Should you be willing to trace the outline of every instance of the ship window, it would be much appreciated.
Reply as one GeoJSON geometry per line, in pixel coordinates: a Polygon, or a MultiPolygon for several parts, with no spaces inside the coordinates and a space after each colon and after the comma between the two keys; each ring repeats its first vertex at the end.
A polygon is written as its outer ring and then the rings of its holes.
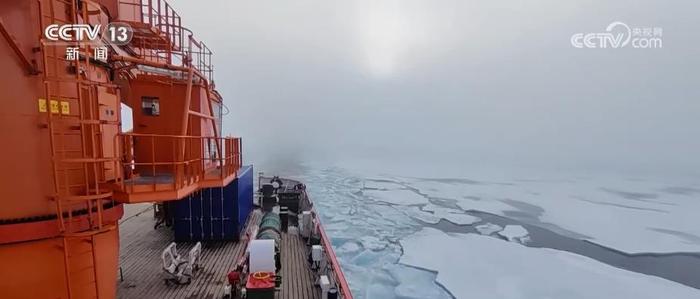
{"type": "Polygon", "coordinates": [[[142,113],[145,115],[154,116],[158,116],[160,111],[159,104],[159,98],[157,97],[148,97],[144,96],[143,98],[142,96],[142,113]]]}

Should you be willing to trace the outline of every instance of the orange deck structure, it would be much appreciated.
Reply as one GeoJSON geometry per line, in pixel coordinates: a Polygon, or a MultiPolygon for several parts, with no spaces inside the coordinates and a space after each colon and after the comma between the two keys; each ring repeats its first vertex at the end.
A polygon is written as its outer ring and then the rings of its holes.
{"type": "Polygon", "coordinates": [[[0,260],[0,298],[115,298],[119,252],[119,219],[123,216],[123,203],[154,202],[179,199],[201,188],[225,186],[235,178],[242,163],[240,138],[221,137],[221,113],[224,101],[215,89],[210,50],[184,27],[179,16],[164,0],[5,0],[0,2],[0,84],[2,108],[0,114],[0,260]],[[85,24],[104,27],[115,22],[129,24],[134,30],[131,44],[121,45],[111,43],[102,33],[97,40],[54,41],[45,37],[44,30],[48,25],[85,24]],[[121,104],[129,106],[133,113],[133,131],[123,132],[121,117],[121,104]],[[106,49],[108,59],[102,60],[96,55],[98,49],[106,49]],[[78,52],[75,58],[67,56],[69,49],[78,52]]]}

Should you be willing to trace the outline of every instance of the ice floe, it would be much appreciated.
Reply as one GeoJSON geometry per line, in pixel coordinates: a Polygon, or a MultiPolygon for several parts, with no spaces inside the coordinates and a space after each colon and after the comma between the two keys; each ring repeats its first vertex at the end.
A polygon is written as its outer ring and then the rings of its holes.
{"type": "Polygon", "coordinates": [[[436,273],[410,267],[398,264],[387,267],[387,269],[391,275],[398,283],[394,290],[396,297],[404,299],[416,299],[439,298],[445,298],[449,296],[446,292],[435,283],[436,273]]]}
{"type": "Polygon", "coordinates": [[[359,238],[359,242],[361,242],[362,246],[367,249],[369,250],[376,251],[384,249],[387,245],[389,243],[385,241],[378,238],[374,236],[366,236],[359,238]]]}
{"type": "Polygon", "coordinates": [[[436,205],[431,203],[426,205],[421,208],[423,210],[432,212],[435,217],[441,218],[449,221],[456,224],[461,225],[471,225],[482,220],[478,217],[466,214],[463,210],[444,207],[436,205]]]}
{"type": "Polygon", "coordinates": [[[364,189],[383,190],[391,190],[400,189],[404,187],[398,182],[387,179],[365,179],[362,184],[362,185],[364,189]]]}
{"type": "Polygon", "coordinates": [[[410,190],[406,189],[399,189],[395,190],[363,190],[363,194],[375,201],[379,201],[393,204],[402,205],[425,204],[429,202],[428,199],[410,190]]]}
{"type": "Polygon", "coordinates": [[[409,206],[407,207],[403,207],[402,210],[409,216],[420,221],[431,224],[438,224],[441,218],[436,216],[432,213],[423,211],[419,208],[415,206],[409,206]]]}
{"type": "Polygon", "coordinates": [[[700,252],[700,240],[700,229],[700,218],[696,215],[700,205],[697,194],[685,192],[663,192],[670,186],[693,186],[688,181],[665,179],[631,180],[611,175],[590,177],[570,176],[559,174],[518,178],[496,177],[485,178],[476,174],[470,178],[479,183],[443,179],[393,178],[431,198],[438,198],[451,200],[462,209],[482,211],[507,217],[548,229],[560,234],[587,240],[628,253],[647,253],[700,252]],[[680,236],[696,236],[697,238],[685,238],[680,236]]]}
{"type": "Polygon", "coordinates": [[[438,261],[448,254],[441,248],[457,243],[458,250],[443,267],[457,267],[469,273],[442,271],[436,279],[459,298],[700,298],[696,293],[688,294],[675,290],[684,286],[662,279],[617,269],[577,255],[554,250],[536,249],[494,238],[499,226],[479,223],[475,227],[480,233],[492,235],[474,241],[484,242],[495,241],[494,246],[470,248],[472,243],[464,241],[461,234],[444,234],[441,238],[424,242],[420,253],[413,253],[410,245],[403,249],[396,242],[405,243],[409,236],[426,223],[433,224],[439,222],[443,213],[464,214],[464,210],[484,211],[514,219],[526,224],[537,225],[565,235],[570,232],[582,238],[628,252],[649,252],[700,251],[693,238],[680,236],[700,235],[699,218],[695,215],[700,206],[697,194],[659,191],[668,186],[687,186],[681,182],[657,183],[650,181],[627,182],[623,179],[584,178],[541,180],[505,180],[473,176],[479,183],[456,180],[426,180],[386,176],[387,182],[382,181],[383,176],[373,176],[382,183],[363,187],[363,176],[334,170],[318,172],[305,180],[354,293],[356,299],[395,298],[450,299],[434,281],[436,273],[406,266],[393,270],[402,253],[437,259],[429,261],[422,260],[414,266],[440,272],[438,261]],[[671,288],[668,293],[651,292],[655,296],[633,293],[634,285],[649,283],[659,288],[671,288]],[[591,278],[594,282],[577,284],[571,279],[591,277],[596,270],[606,275],[591,278]],[[503,289],[526,289],[521,293],[488,293],[499,286],[503,289]],[[531,279],[519,280],[521,275],[540,272],[540,264],[545,272],[531,279]],[[445,276],[450,273],[460,278],[453,284],[444,284],[445,276]],[[469,288],[469,296],[460,296],[458,292],[463,281],[469,288]],[[613,289],[610,296],[594,289],[609,286],[613,289]],[[507,255],[524,249],[519,259],[510,259],[507,255]],[[472,295],[471,288],[484,292],[472,295]],[[624,291],[614,285],[625,284],[624,291]],[[557,272],[568,273],[560,279],[557,272]],[[478,261],[481,256],[487,257],[487,261],[478,261]],[[418,189],[417,194],[408,188],[418,189]],[[536,256],[529,262],[530,255],[536,256]]]}
{"type": "Polygon", "coordinates": [[[699,290],[657,277],[628,271],[616,268],[586,257],[552,249],[532,248],[490,237],[474,234],[448,234],[432,228],[423,228],[422,230],[402,240],[403,254],[399,263],[416,267],[437,271],[437,282],[444,286],[457,298],[501,298],[505,299],[548,298],[560,298],[575,299],[579,298],[614,299],[624,298],[647,299],[672,298],[677,299],[700,298],[699,290]],[[436,244],[431,247],[424,244],[436,244]]]}
{"type": "Polygon", "coordinates": [[[478,217],[466,214],[460,213],[439,213],[441,214],[436,214],[435,216],[446,220],[455,224],[462,225],[470,225],[480,221],[482,220],[478,217]]]}
{"type": "Polygon", "coordinates": [[[490,235],[500,231],[504,228],[500,226],[492,223],[486,223],[484,224],[478,225],[475,227],[478,232],[483,235],[490,235]]]}
{"type": "Polygon", "coordinates": [[[503,230],[496,232],[501,236],[505,237],[508,241],[512,242],[516,242],[524,244],[530,241],[529,234],[527,230],[523,227],[519,225],[506,225],[503,230]]]}
{"type": "Polygon", "coordinates": [[[362,249],[359,244],[353,241],[348,241],[343,244],[335,249],[336,254],[344,254],[353,253],[358,251],[362,249]]]}

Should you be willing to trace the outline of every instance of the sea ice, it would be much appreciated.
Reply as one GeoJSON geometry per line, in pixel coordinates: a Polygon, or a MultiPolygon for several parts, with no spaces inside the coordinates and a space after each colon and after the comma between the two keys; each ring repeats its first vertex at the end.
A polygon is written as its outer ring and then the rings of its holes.
{"type": "Polygon", "coordinates": [[[336,254],[347,254],[356,252],[362,249],[359,244],[358,244],[354,241],[347,241],[342,245],[336,248],[335,251],[336,254]]]}
{"type": "MultiPolygon", "coordinates": [[[[440,295],[420,298],[443,299],[452,298],[434,282],[435,274],[397,264],[402,251],[398,241],[402,238],[413,233],[420,224],[416,219],[406,215],[415,213],[414,216],[437,223],[438,219],[428,212],[420,211],[418,206],[387,204],[370,197],[363,193],[372,193],[376,191],[376,195],[383,195],[383,191],[363,189],[363,180],[354,178],[337,170],[312,173],[305,180],[317,210],[320,214],[325,229],[334,245],[337,256],[356,299],[378,299],[391,298],[400,284],[389,274],[389,268],[398,267],[423,272],[430,277],[413,282],[413,286],[428,294],[442,294],[440,295]]],[[[398,190],[400,195],[417,195],[407,190],[398,190]]],[[[402,290],[409,287],[409,281],[398,289],[402,290]]],[[[427,204],[427,199],[420,197],[420,204],[427,204]]],[[[393,186],[398,184],[387,183],[386,190],[393,186]]],[[[410,297],[396,296],[402,299],[409,299],[410,297]]]]}
{"type": "Polygon", "coordinates": [[[559,298],[576,299],[580,298],[615,299],[624,298],[647,299],[672,298],[677,299],[700,298],[700,290],[657,277],[633,272],[616,268],[586,257],[567,252],[541,248],[532,248],[477,234],[448,234],[433,228],[423,228],[422,230],[402,240],[403,252],[400,263],[416,267],[438,271],[437,282],[443,285],[457,298],[502,298],[506,299],[549,298],[559,298]],[[425,246],[431,244],[440,246],[425,246]]]}
{"type": "Polygon", "coordinates": [[[391,299],[396,298],[395,294],[386,284],[382,283],[374,283],[364,287],[365,293],[366,298],[374,298],[391,299]]]}
{"type": "Polygon", "coordinates": [[[433,204],[427,204],[420,209],[420,210],[434,212],[431,214],[439,219],[441,218],[451,222],[455,224],[462,225],[470,225],[482,220],[478,217],[466,214],[463,210],[448,208],[440,206],[433,204]]]}
{"type": "Polygon", "coordinates": [[[511,242],[516,242],[524,244],[530,241],[529,234],[527,230],[523,227],[519,225],[506,225],[504,229],[498,232],[498,234],[504,237],[511,242]]]}
{"type": "Polygon", "coordinates": [[[407,299],[448,298],[450,297],[448,293],[435,283],[436,273],[399,264],[387,266],[387,269],[391,275],[398,283],[394,290],[395,293],[398,298],[407,299]]]}
{"type": "Polygon", "coordinates": [[[443,213],[441,214],[437,214],[436,216],[447,220],[455,224],[462,225],[470,225],[480,221],[482,220],[479,217],[473,216],[467,214],[453,213],[443,213]]]}
{"type": "Polygon", "coordinates": [[[504,228],[500,226],[492,223],[484,223],[486,224],[479,225],[475,227],[478,232],[483,235],[490,235],[503,229],[504,228]]]}
{"type": "Polygon", "coordinates": [[[438,224],[441,218],[436,216],[432,213],[423,211],[418,208],[419,207],[413,206],[407,206],[409,207],[404,207],[402,210],[409,216],[418,220],[431,224],[438,224]]]}
{"type": "Polygon", "coordinates": [[[344,273],[351,287],[354,298],[363,299],[374,299],[395,298],[394,293],[394,288],[397,283],[388,272],[383,269],[384,265],[375,268],[373,264],[367,265],[356,265],[341,259],[340,261],[342,265],[344,273]]]}
{"type": "Polygon", "coordinates": [[[374,264],[374,263],[382,258],[382,254],[381,253],[369,250],[365,250],[355,256],[351,261],[354,264],[360,266],[365,266],[370,264],[374,264]]]}
{"type": "Polygon", "coordinates": [[[359,239],[365,249],[376,251],[384,249],[387,245],[388,243],[374,236],[364,236],[359,239]]]}
{"type": "MultiPolygon", "coordinates": [[[[506,178],[500,173],[492,177],[478,175],[468,176],[482,183],[461,182],[457,180],[428,180],[383,176],[376,177],[394,181],[365,186],[390,191],[364,190],[362,177],[334,169],[314,173],[305,180],[324,225],[335,246],[341,264],[357,299],[377,299],[391,291],[399,298],[412,292],[410,277],[404,281],[394,276],[395,282],[387,282],[380,274],[398,261],[403,252],[403,263],[412,255],[416,255],[417,267],[440,271],[436,279],[459,298],[688,298],[700,298],[698,291],[663,279],[610,267],[590,259],[554,250],[532,248],[490,237],[442,234],[434,239],[421,239],[420,246],[410,246],[406,242],[419,224],[414,215],[434,222],[441,212],[461,213],[465,210],[476,210],[512,218],[527,224],[540,226],[561,234],[585,239],[626,252],[700,252],[700,245],[692,236],[700,236],[700,218],[696,215],[700,207],[697,193],[663,191],[670,186],[700,187],[671,179],[634,181],[619,177],[567,177],[558,173],[550,179],[506,178]],[[429,202],[459,206],[455,209],[436,205],[429,202]],[[360,238],[372,236],[359,248],[360,238]],[[446,252],[448,246],[454,246],[456,251],[446,252]],[[404,246],[403,250],[396,244],[397,238],[404,246]],[[635,292],[636,285],[643,285],[639,292],[635,292]],[[508,257],[518,251],[517,258],[508,257]],[[477,242],[493,245],[473,245],[477,242]],[[464,293],[458,293],[464,283],[464,293]],[[368,250],[366,245],[379,251],[368,250]],[[538,275],[529,278],[530,272],[538,275]],[[406,188],[418,189],[417,193],[406,188]]],[[[436,295],[441,290],[438,284],[419,279],[414,288],[436,295]]],[[[415,298],[451,298],[448,296],[416,295],[415,298]]],[[[488,224],[475,227],[483,234],[488,224]]]]}
{"type": "Polygon", "coordinates": [[[669,186],[694,186],[685,178],[672,178],[633,180],[618,176],[604,175],[585,177],[556,173],[549,177],[532,175],[521,178],[489,178],[476,175],[470,177],[482,183],[460,183],[456,180],[433,180],[409,178],[401,178],[402,184],[415,189],[429,197],[448,199],[464,210],[476,210],[512,218],[530,224],[539,226],[570,237],[584,239],[628,253],[645,253],[700,252],[700,218],[695,214],[700,208],[700,201],[694,193],[665,192],[669,186]]]}
{"type": "Polygon", "coordinates": [[[437,213],[451,213],[462,212],[462,210],[444,207],[431,203],[425,205],[421,208],[422,210],[437,213]]]}
{"type": "Polygon", "coordinates": [[[396,190],[363,190],[363,194],[376,201],[386,202],[391,204],[404,205],[423,204],[428,203],[428,199],[410,190],[406,189],[400,189],[396,190]]]}
{"type": "Polygon", "coordinates": [[[362,182],[363,188],[367,189],[382,190],[391,190],[400,189],[404,187],[397,182],[391,180],[385,179],[366,179],[362,182]]]}

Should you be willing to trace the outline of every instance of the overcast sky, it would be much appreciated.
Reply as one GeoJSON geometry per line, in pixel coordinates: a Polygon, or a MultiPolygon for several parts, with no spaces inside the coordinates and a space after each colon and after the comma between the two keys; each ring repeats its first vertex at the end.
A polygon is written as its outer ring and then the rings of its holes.
{"type": "Polygon", "coordinates": [[[224,132],[243,137],[246,159],[253,163],[272,160],[329,161],[360,159],[383,161],[449,161],[469,167],[473,165],[640,171],[683,174],[699,172],[700,158],[700,2],[696,0],[679,1],[539,0],[466,1],[448,0],[382,0],[206,1],[170,0],[187,25],[214,50],[216,84],[231,112],[225,118],[224,132]],[[576,49],[569,43],[573,33],[603,32],[612,21],[621,21],[632,27],[663,27],[663,49],[576,49]]]}

